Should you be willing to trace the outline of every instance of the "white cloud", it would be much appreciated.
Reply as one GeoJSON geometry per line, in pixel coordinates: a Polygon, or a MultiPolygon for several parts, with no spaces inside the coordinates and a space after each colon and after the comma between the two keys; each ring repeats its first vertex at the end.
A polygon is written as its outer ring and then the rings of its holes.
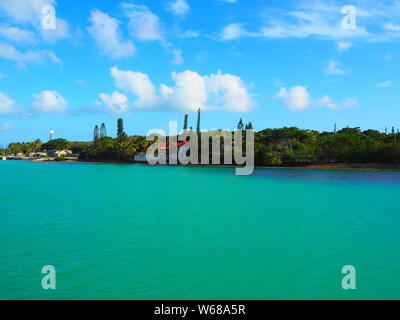
{"type": "Polygon", "coordinates": [[[289,89],[282,87],[277,94],[277,98],[282,99],[284,106],[293,111],[299,111],[307,109],[314,107],[323,106],[333,110],[340,109],[357,106],[358,104],[357,100],[352,98],[348,98],[344,99],[340,104],[336,103],[328,96],[324,96],[323,98],[314,100],[311,96],[306,87],[302,86],[297,86],[289,89]]]}
{"type": "Polygon", "coordinates": [[[390,22],[385,24],[384,25],[384,29],[390,31],[396,32],[400,32],[400,25],[398,25],[394,24],[390,22]]]}
{"type": "Polygon", "coordinates": [[[345,41],[339,41],[337,44],[337,49],[339,52],[343,52],[349,50],[352,46],[353,48],[353,43],[345,41]]]}
{"type": "Polygon", "coordinates": [[[228,74],[222,74],[220,71],[215,74],[204,76],[192,71],[176,72],[172,72],[172,79],[174,82],[174,86],[169,86],[165,84],[161,84],[158,91],[147,75],[141,72],[125,71],[112,67],[111,74],[117,88],[133,96],[137,99],[128,105],[127,100],[123,99],[117,94],[112,101],[111,96],[104,95],[100,97],[109,109],[117,103],[111,103],[119,97],[124,107],[119,109],[127,112],[133,109],[164,109],[184,111],[195,111],[200,107],[204,110],[249,111],[255,104],[252,100],[245,85],[240,77],[228,74]]]}
{"type": "Polygon", "coordinates": [[[384,81],[386,82],[381,82],[376,84],[377,89],[378,88],[382,88],[391,87],[392,85],[392,81],[384,81]]]}
{"type": "Polygon", "coordinates": [[[172,72],[172,78],[175,83],[175,87],[170,87],[164,84],[161,85],[160,90],[163,101],[170,109],[194,111],[201,107],[206,110],[206,104],[208,98],[205,79],[197,73],[192,71],[185,71],[180,73],[172,72]]]}
{"type": "Polygon", "coordinates": [[[0,36],[1,36],[16,43],[23,44],[32,44],[36,42],[35,36],[32,32],[24,30],[18,27],[15,27],[7,25],[0,25],[0,36]]]}
{"type": "Polygon", "coordinates": [[[40,28],[40,32],[43,40],[46,42],[55,42],[59,40],[64,39],[69,37],[69,24],[65,20],[58,18],[56,20],[56,29],[54,30],[46,30],[42,28],[40,28]]]}
{"type": "Polygon", "coordinates": [[[61,94],[56,91],[51,91],[47,90],[38,94],[34,94],[34,100],[32,104],[32,109],[37,112],[44,113],[65,113],[67,110],[68,102],[61,94]]]}
{"type": "Polygon", "coordinates": [[[110,95],[109,95],[102,93],[99,95],[101,100],[105,104],[107,108],[110,113],[116,115],[128,113],[130,109],[127,96],[118,92],[114,92],[110,95]]]}
{"type": "Polygon", "coordinates": [[[355,30],[342,28],[340,22],[343,17],[340,13],[341,11],[341,7],[334,8],[317,6],[315,1],[314,4],[310,5],[305,8],[299,9],[285,13],[281,20],[271,16],[268,21],[268,25],[261,29],[261,35],[268,38],[298,38],[317,37],[330,39],[362,38],[370,35],[364,27],[358,25],[355,30]]]}
{"type": "Polygon", "coordinates": [[[41,11],[44,5],[51,5],[56,6],[56,0],[0,0],[0,12],[1,12],[17,23],[29,23],[38,24],[41,18],[41,11]]]}
{"type": "Polygon", "coordinates": [[[10,123],[0,123],[0,131],[10,131],[14,128],[13,127],[10,123]]]}
{"type": "Polygon", "coordinates": [[[184,63],[184,60],[182,56],[182,51],[179,49],[174,49],[172,50],[173,58],[172,63],[176,65],[180,65],[184,63]]]}
{"type": "Polygon", "coordinates": [[[223,29],[220,36],[222,40],[231,40],[243,37],[250,36],[257,36],[247,31],[243,28],[243,24],[235,23],[232,24],[230,24],[223,28],[223,29]]]}
{"type": "Polygon", "coordinates": [[[334,102],[329,96],[324,96],[324,97],[315,101],[316,106],[324,106],[330,109],[335,110],[353,107],[357,106],[358,104],[357,100],[356,100],[352,98],[346,98],[340,103],[339,104],[334,102]]]}
{"type": "Polygon", "coordinates": [[[89,19],[91,25],[88,29],[89,32],[93,37],[100,49],[102,53],[116,59],[121,58],[127,58],[133,56],[135,52],[135,46],[130,40],[124,41],[121,40],[121,33],[119,27],[120,22],[117,20],[109,16],[109,15],[98,10],[93,10],[89,19]]]}
{"type": "Polygon", "coordinates": [[[174,0],[168,4],[168,9],[176,15],[180,16],[184,16],[185,15],[189,12],[190,8],[186,0],[174,0]]]}
{"type": "Polygon", "coordinates": [[[0,92],[0,114],[10,114],[17,113],[17,105],[15,101],[7,96],[5,93],[0,92]]]}
{"type": "Polygon", "coordinates": [[[345,70],[341,69],[340,66],[338,62],[334,60],[330,60],[327,65],[324,71],[326,75],[342,75],[346,73],[345,70]]]}
{"type": "MultiPolygon", "coordinates": [[[[262,11],[263,22],[254,32],[237,32],[240,36],[253,37],[264,37],[269,39],[292,38],[306,38],[311,37],[319,39],[335,40],[342,41],[350,39],[377,42],[397,40],[400,25],[388,22],[384,23],[390,19],[397,19],[400,13],[400,6],[398,0],[378,1],[359,1],[355,4],[357,11],[357,25],[355,29],[347,29],[342,27],[342,19],[346,16],[341,12],[343,3],[336,1],[327,2],[319,0],[307,1],[301,0],[295,2],[289,7],[284,10],[276,7],[270,7],[262,11]]],[[[239,21],[231,25],[241,25],[239,21]]],[[[227,39],[234,39],[237,37],[228,37],[227,39]]]]}
{"type": "Polygon", "coordinates": [[[138,40],[143,41],[161,41],[164,39],[163,34],[163,28],[160,21],[159,17],[149,10],[146,6],[142,5],[138,5],[130,3],[122,3],[121,6],[124,10],[129,20],[128,26],[131,36],[138,40]]]}
{"type": "Polygon", "coordinates": [[[306,87],[297,86],[288,90],[284,87],[281,88],[277,95],[277,97],[282,99],[285,106],[290,110],[303,110],[312,106],[312,100],[306,87]]]}
{"type": "Polygon", "coordinates": [[[240,77],[229,74],[222,74],[219,70],[217,74],[213,74],[205,77],[206,87],[209,94],[209,103],[213,106],[223,105],[223,109],[234,111],[249,111],[254,104],[249,94],[245,85],[240,77]]]}
{"type": "MultiPolygon", "coordinates": [[[[119,6],[124,10],[125,15],[129,18],[128,27],[131,37],[139,41],[159,41],[163,47],[167,49],[172,54],[173,58],[172,63],[178,65],[183,63],[182,51],[176,48],[164,38],[164,27],[158,16],[156,15],[145,6],[131,3],[123,3],[119,6]]],[[[187,36],[199,36],[192,32],[188,32],[187,36]]]]}
{"type": "Polygon", "coordinates": [[[196,38],[200,36],[200,32],[192,30],[187,30],[178,34],[180,36],[178,37],[185,38],[196,38]]]}
{"type": "Polygon", "coordinates": [[[141,72],[125,71],[121,70],[114,66],[111,70],[111,75],[114,80],[115,86],[119,89],[133,95],[137,97],[135,104],[136,108],[148,108],[152,106],[156,107],[158,103],[158,99],[156,89],[147,74],[141,72]]]}
{"type": "Polygon", "coordinates": [[[17,50],[14,46],[0,42],[0,58],[8,59],[9,60],[16,61],[20,63],[32,62],[33,63],[40,63],[49,60],[55,63],[60,64],[62,63],[60,59],[51,51],[39,50],[36,51],[30,50],[24,53],[17,50]]]}
{"type": "MultiPolygon", "coordinates": [[[[0,12],[15,24],[21,24],[25,28],[32,26],[41,36],[45,42],[52,42],[69,37],[69,26],[68,22],[60,18],[56,18],[56,30],[44,30],[41,25],[42,13],[42,8],[46,5],[51,5],[55,7],[57,3],[55,0],[0,0],[0,12]]],[[[21,29],[14,26],[17,30],[9,30],[12,34],[9,38],[17,43],[21,42],[21,37],[26,39],[29,36],[29,44],[37,39],[30,39],[35,35],[30,31],[21,29]]]]}

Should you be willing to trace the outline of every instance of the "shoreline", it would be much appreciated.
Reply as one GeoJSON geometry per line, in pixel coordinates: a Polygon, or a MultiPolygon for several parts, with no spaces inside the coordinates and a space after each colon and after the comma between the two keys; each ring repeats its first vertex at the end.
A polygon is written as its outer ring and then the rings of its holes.
{"type": "MultiPolygon", "coordinates": [[[[369,171],[387,171],[400,172],[400,164],[390,164],[368,163],[317,163],[319,164],[297,165],[280,165],[258,166],[254,166],[255,169],[292,169],[322,170],[326,170],[369,171]]],[[[99,164],[126,164],[149,165],[148,163],[131,161],[109,160],[85,160],[73,159],[62,161],[43,159],[20,159],[24,161],[42,163],[47,163],[51,162],[60,163],[76,163],[99,164]]],[[[192,164],[186,166],[195,167],[220,167],[233,168],[238,167],[233,165],[216,165],[210,164],[206,165],[200,164],[192,164]]],[[[174,165],[165,164],[156,166],[182,166],[180,165],[174,165]]]]}

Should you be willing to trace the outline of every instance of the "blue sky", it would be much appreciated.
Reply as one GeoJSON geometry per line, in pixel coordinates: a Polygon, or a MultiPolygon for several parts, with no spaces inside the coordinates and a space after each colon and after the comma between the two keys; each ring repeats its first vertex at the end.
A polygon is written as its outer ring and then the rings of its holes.
{"type": "Polygon", "coordinates": [[[227,128],[234,129],[239,119],[252,122],[256,130],[287,126],[331,131],[335,122],[339,127],[356,126],[383,131],[385,127],[400,127],[400,64],[400,0],[376,1],[360,1],[186,0],[97,1],[93,0],[72,1],[62,0],[0,0],[0,144],[5,145],[12,141],[29,141],[39,138],[47,142],[49,129],[54,128],[56,137],[86,141],[91,140],[94,126],[105,122],[110,136],[115,136],[117,117],[124,117],[127,134],[146,134],[150,129],[159,128],[168,129],[168,120],[176,120],[182,125],[184,113],[190,114],[189,125],[196,126],[195,112],[199,106],[203,109],[202,129],[227,128]],[[55,30],[51,25],[52,12],[42,10],[47,4],[55,7],[55,30]]]}

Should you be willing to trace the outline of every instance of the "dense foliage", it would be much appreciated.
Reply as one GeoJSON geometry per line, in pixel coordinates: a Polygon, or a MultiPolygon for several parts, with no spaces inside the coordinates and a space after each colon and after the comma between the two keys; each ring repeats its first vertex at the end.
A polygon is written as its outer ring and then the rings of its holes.
{"type": "MultiPolygon", "coordinates": [[[[400,136],[392,130],[391,134],[381,133],[372,129],[361,132],[360,128],[345,128],[337,132],[320,132],[295,128],[282,128],[278,129],[266,129],[255,133],[255,165],[299,165],[315,163],[400,163],[400,136]]],[[[12,153],[11,154],[26,153],[39,150],[56,150],[71,149],[74,154],[80,154],[80,159],[93,160],[132,160],[134,154],[145,152],[150,143],[146,141],[145,137],[137,136],[130,137],[125,134],[122,121],[120,120],[118,130],[119,138],[102,137],[93,142],[70,142],[65,139],[56,139],[43,144],[38,140],[26,143],[11,143],[6,150],[1,150],[0,154],[12,153]]],[[[240,126],[244,127],[243,121],[240,126]]]]}
{"type": "Polygon", "coordinates": [[[120,160],[125,161],[133,159],[134,154],[144,152],[147,144],[145,137],[141,137],[137,136],[132,137],[122,136],[123,137],[115,139],[110,137],[105,137],[98,140],[83,147],[80,151],[80,158],[87,160],[120,160]]]}
{"type": "Polygon", "coordinates": [[[280,129],[266,129],[255,134],[255,164],[262,165],[297,164],[308,163],[376,163],[400,163],[400,142],[396,134],[383,134],[374,130],[369,130],[361,132],[359,128],[344,128],[336,133],[328,132],[324,132],[320,133],[316,131],[306,130],[301,130],[297,128],[284,128],[280,129]]]}
{"type": "Polygon", "coordinates": [[[68,140],[60,138],[61,139],[57,139],[51,140],[46,143],[42,145],[40,149],[44,151],[45,150],[66,150],[71,148],[71,142],[68,141],[68,140]]]}

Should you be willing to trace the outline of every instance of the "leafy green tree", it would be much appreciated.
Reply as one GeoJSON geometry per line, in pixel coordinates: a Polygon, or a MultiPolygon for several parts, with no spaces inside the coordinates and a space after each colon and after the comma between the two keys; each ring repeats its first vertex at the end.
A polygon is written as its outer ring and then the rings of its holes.
{"type": "Polygon", "coordinates": [[[357,134],[361,132],[360,127],[351,128],[347,127],[345,128],[344,128],[338,131],[338,134],[357,134]]]}
{"type": "Polygon", "coordinates": [[[41,146],[41,149],[44,150],[63,150],[70,149],[71,145],[71,144],[68,140],[61,138],[60,139],[56,139],[49,141],[41,146]]]}
{"type": "Polygon", "coordinates": [[[183,130],[187,130],[188,126],[188,114],[185,114],[184,119],[184,123],[183,130]]]}
{"type": "Polygon", "coordinates": [[[37,139],[37,140],[30,142],[27,143],[25,147],[25,152],[27,153],[32,152],[37,150],[41,147],[41,143],[42,144],[40,139],[37,139]]]}
{"type": "Polygon", "coordinates": [[[25,144],[23,143],[13,142],[8,145],[8,152],[12,154],[23,153],[25,152],[25,144]]]}
{"type": "Polygon", "coordinates": [[[124,128],[123,119],[121,118],[119,118],[117,124],[117,136],[119,139],[122,138],[126,137],[126,133],[124,132],[124,128]]]}

